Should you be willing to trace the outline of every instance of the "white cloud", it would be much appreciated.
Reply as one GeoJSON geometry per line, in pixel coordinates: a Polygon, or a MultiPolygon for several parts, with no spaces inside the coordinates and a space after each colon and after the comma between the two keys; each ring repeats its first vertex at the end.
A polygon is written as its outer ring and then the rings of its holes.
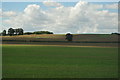
{"type": "Polygon", "coordinates": [[[110,9],[118,9],[118,3],[113,3],[115,4],[108,4],[104,6],[105,8],[110,9]]]}
{"type": "Polygon", "coordinates": [[[15,13],[17,12],[9,11],[3,11],[1,8],[0,11],[0,17],[8,17],[6,18],[11,17],[18,15],[15,13]]]}
{"type": "Polygon", "coordinates": [[[39,5],[33,4],[32,5],[28,5],[24,10],[24,11],[26,14],[30,14],[34,12],[35,13],[39,11],[40,7],[39,5]]]}
{"type": "Polygon", "coordinates": [[[63,6],[61,4],[51,0],[46,0],[48,1],[43,1],[43,3],[45,6],[49,6],[58,7],[63,6]]]}
{"type": "Polygon", "coordinates": [[[16,16],[16,12],[10,11],[6,11],[8,12],[3,12],[3,17],[11,17],[16,16]]]}
{"type": "Polygon", "coordinates": [[[2,9],[0,9],[0,13],[2,13],[2,9]]]}
{"type": "MultiPolygon", "coordinates": [[[[70,7],[61,6],[49,9],[44,11],[39,5],[33,4],[27,6],[24,10],[24,12],[23,12],[18,15],[14,17],[9,18],[11,19],[3,20],[4,27],[5,25],[9,25],[9,27],[13,27],[16,28],[21,27],[26,31],[31,31],[46,30],[53,31],[55,33],[64,33],[68,32],[77,33],[108,33],[115,32],[117,31],[118,19],[118,15],[117,13],[113,13],[107,10],[98,11],[97,9],[99,9],[103,8],[103,5],[91,4],[87,2],[81,1],[74,5],[76,6],[70,7]]],[[[60,4],[59,2],[58,4],[60,4]]]]}

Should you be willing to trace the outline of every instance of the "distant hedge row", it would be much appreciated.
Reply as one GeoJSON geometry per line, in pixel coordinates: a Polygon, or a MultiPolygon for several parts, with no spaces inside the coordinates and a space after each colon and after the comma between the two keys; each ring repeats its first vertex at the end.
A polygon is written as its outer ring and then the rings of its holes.
{"type": "Polygon", "coordinates": [[[53,34],[53,32],[47,31],[41,31],[29,32],[23,32],[25,31],[21,28],[16,29],[10,28],[7,30],[9,31],[3,30],[4,31],[0,33],[1,36],[5,36],[10,35],[10,36],[19,35],[24,35],[37,34],[53,34]]]}
{"type": "Polygon", "coordinates": [[[27,32],[23,33],[26,35],[37,34],[53,34],[53,32],[45,31],[37,31],[33,32],[27,32]]]}

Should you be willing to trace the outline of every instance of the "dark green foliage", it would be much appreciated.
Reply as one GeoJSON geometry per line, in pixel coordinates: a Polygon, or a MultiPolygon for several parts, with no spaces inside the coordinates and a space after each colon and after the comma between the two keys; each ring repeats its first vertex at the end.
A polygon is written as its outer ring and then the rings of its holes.
{"type": "Polygon", "coordinates": [[[22,28],[18,28],[19,35],[23,35],[24,31],[22,28]]]}
{"type": "Polygon", "coordinates": [[[8,31],[8,35],[12,36],[13,34],[14,36],[14,32],[15,32],[13,28],[9,28],[8,31]]]}
{"type": "Polygon", "coordinates": [[[19,33],[19,30],[18,29],[14,29],[16,35],[20,34],[19,33]]]}
{"type": "Polygon", "coordinates": [[[45,31],[36,31],[32,33],[36,34],[53,34],[53,32],[45,31]]]}
{"type": "Polygon", "coordinates": [[[3,30],[2,35],[2,36],[6,36],[6,30],[3,30]]]}
{"type": "Polygon", "coordinates": [[[15,35],[23,35],[24,31],[22,28],[15,29],[11,28],[9,28],[8,31],[8,35],[12,36],[15,35]]]}
{"type": "Polygon", "coordinates": [[[112,33],[112,35],[120,35],[120,33],[112,33]]]}
{"type": "Polygon", "coordinates": [[[22,28],[17,28],[19,29],[14,29],[16,35],[23,35],[24,31],[22,28]]]}
{"type": "MultiPolygon", "coordinates": [[[[27,35],[34,34],[53,34],[53,32],[47,31],[41,31],[29,32],[25,32],[24,34],[24,30],[21,28],[16,29],[10,28],[8,30],[8,35],[12,36],[15,35],[23,35],[23,34],[27,35]]],[[[4,35],[2,36],[6,35],[6,30],[5,30],[1,33],[0,34],[0,35],[4,35]]]]}
{"type": "Polygon", "coordinates": [[[53,32],[45,31],[37,31],[33,32],[27,32],[23,33],[26,35],[35,34],[53,34],[53,32]]]}
{"type": "Polygon", "coordinates": [[[68,41],[72,41],[73,35],[69,33],[66,34],[66,38],[68,41]]]}

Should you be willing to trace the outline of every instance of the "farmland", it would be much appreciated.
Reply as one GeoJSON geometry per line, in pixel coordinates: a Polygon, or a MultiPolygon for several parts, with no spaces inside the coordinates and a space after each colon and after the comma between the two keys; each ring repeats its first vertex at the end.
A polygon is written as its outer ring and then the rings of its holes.
{"type": "Polygon", "coordinates": [[[43,34],[41,35],[27,35],[7,36],[1,36],[3,42],[2,43],[2,47],[3,51],[2,56],[3,60],[3,75],[2,73],[3,78],[117,78],[118,76],[118,35],[104,34],[74,34],[73,37],[73,41],[68,43],[66,39],[65,41],[65,34],[43,34]]]}
{"type": "Polygon", "coordinates": [[[3,45],[3,78],[117,78],[118,73],[117,75],[118,68],[117,66],[118,60],[118,48],[111,48],[93,47],[82,47],[56,46],[51,46],[33,45],[3,45]]]}
{"type": "MultiPolygon", "coordinates": [[[[31,40],[38,41],[66,41],[65,38],[65,34],[43,34],[41,35],[24,35],[10,36],[3,36],[2,39],[5,40],[20,40],[33,41],[31,40]]],[[[73,41],[95,41],[93,42],[97,41],[104,42],[105,41],[109,42],[114,41],[118,41],[118,35],[106,34],[74,34],[73,37],[73,41]]]]}
{"type": "Polygon", "coordinates": [[[106,78],[113,78],[117,77],[117,55],[117,48],[102,48],[88,47],[84,48],[80,47],[69,47],[51,46],[41,46],[15,45],[3,45],[3,77],[6,78],[67,78],[86,78],[84,77],[91,78],[97,78],[101,77],[106,78]]]}
{"type": "Polygon", "coordinates": [[[75,46],[73,45],[82,46],[102,46],[106,47],[106,46],[110,47],[108,46],[117,47],[118,45],[118,35],[106,34],[74,34],[73,37],[73,42],[67,42],[67,40],[65,38],[65,34],[43,34],[41,35],[25,35],[9,36],[4,36],[0,38],[2,38],[3,44],[30,44],[45,45],[71,45],[75,46]]]}

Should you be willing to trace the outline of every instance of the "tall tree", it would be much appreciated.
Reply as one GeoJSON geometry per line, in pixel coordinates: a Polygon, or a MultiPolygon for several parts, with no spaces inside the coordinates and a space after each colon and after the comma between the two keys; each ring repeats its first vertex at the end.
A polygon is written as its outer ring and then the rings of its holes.
{"type": "Polygon", "coordinates": [[[18,28],[19,35],[23,35],[24,31],[22,28],[18,28]]]}
{"type": "Polygon", "coordinates": [[[15,34],[18,35],[19,33],[19,29],[14,29],[15,34]]]}
{"type": "Polygon", "coordinates": [[[12,36],[13,34],[14,36],[14,32],[15,32],[13,28],[9,28],[8,31],[8,35],[12,36]]]}
{"type": "Polygon", "coordinates": [[[6,30],[3,30],[2,35],[5,36],[6,34],[6,30]]]}

